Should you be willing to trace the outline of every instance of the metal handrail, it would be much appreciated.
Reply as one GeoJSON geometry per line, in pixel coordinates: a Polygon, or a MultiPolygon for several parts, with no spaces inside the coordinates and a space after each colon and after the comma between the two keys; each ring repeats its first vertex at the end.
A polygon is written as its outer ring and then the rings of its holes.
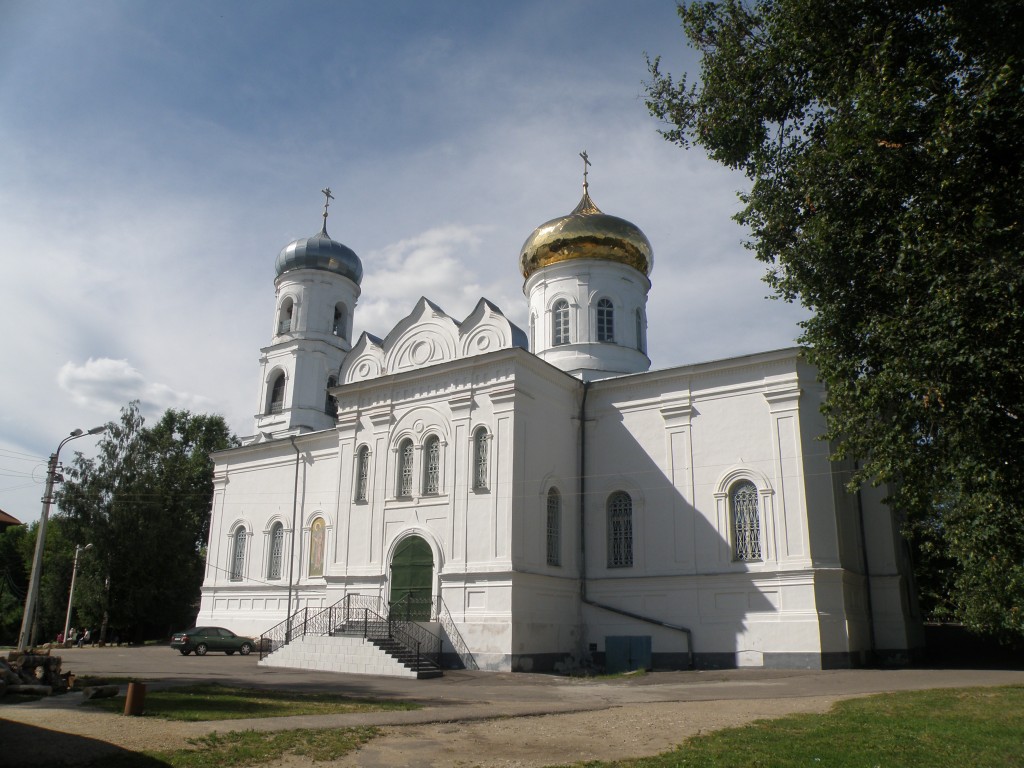
{"type": "Polygon", "coordinates": [[[441,638],[417,623],[415,619],[407,620],[402,616],[420,612],[425,605],[429,616],[435,613],[433,601],[417,599],[408,604],[400,601],[390,607],[385,618],[383,601],[375,596],[349,594],[333,605],[311,613],[309,608],[302,608],[262,634],[259,639],[259,659],[299,638],[309,635],[324,636],[339,632],[351,632],[354,628],[368,640],[395,640],[416,654],[417,663],[423,657],[440,668],[441,654],[441,638]]]}

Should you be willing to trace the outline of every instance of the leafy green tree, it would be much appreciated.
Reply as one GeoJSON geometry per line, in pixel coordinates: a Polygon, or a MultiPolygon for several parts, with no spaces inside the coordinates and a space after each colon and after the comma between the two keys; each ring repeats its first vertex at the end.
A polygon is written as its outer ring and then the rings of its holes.
{"type": "Polygon", "coordinates": [[[751,183],[737,218],[750,232],[748,246],[768,267],[766,279],[779,296],[812,309],[801,338],[828,388],[829,435],[841,456],[858,460],[858,479],[892,484],[892,504],[907,515],[909,535],[920,547],[938,613],[952,613],[976,630],[1018,639],[1024,636],[1024,371],[1024,139],[1024,5],[1016,0],[926,2],[922,0],[759,0],[751,2],[696,2],[678,10],[686,36],[701,57],[699,82],[675,79],[652,60],[647,95],[650,112],[666,121],[664,137],[685,147],[699,144],[716,161],[745,173],[751,183]]]}
{"type": "Polygon", "coordinates": [[[110,425],[93,460],[77,454],[67,473],[69,479],[59,493],[59,507],[80,540],[94,544],[89,556],[81,559],[75,602],[86,621],[107,636],[109,626],[126,639],[165,634],[170,628],[189,620],[196,607],[203,575],[203,548],[206,542],[213,489],[211,452],[237,444],[221,416],[197,415],[169,409],[155,426],[147,429],[136,401],[123,408],[120,422],[110,425]]]}
{"type": "Polygon", "coordinates": [[[17,525],[8,528],[0,534],[0,645],[12,645],[17,643],[29,578],[29,568],[26,567],[23,552],[27,548],[31,548],[32,544],[24,544],[30,537],[29,526],[17,525]]]}

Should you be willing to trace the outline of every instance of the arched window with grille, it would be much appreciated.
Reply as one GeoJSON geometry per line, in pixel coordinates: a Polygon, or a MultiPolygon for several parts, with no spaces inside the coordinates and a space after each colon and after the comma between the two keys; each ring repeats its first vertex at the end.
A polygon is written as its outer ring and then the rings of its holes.
{"type": "Polygon", "coordinates": [[[633,545],[632,502],[631,497],[623,491],[616,491],[609,496],[607,503],[608,568],[631,567],[633,564],[633,545]]]}
{"type": "Polygon", "coordinates": [[[733,525],[734,547],[734,556],[737,561],[759,561],[762,557],[759,499],[757,487],[751,481],[742,481],[735,484],[730,491],[729,496],[730,511],[733,525]]]}
{"type": "Polygon", "coordinates": [[[423,494],[437,494],[440,490],[440,439],[435,435],[428,437],[424,444],[423,489],[423,494]]]}
{"type": "Polygon", "coordinates": [[[241,525],[236,528],[232,538],[232,546],[231,550],[232,554],[230,569],[230,580],[235,581],[242,581],[244,574],[245,555],[247,534],[245,527],[241,525]]]}
{"type": "Polygon", "coordinates": [[[278,371],[272,380],[270,388],[270,395],[267,406],[267,414],[277,414],[283,411],[286,381],[285,373],[278,371]]]}
{"type": "Polygon", "coordinates": [[[562,299],[555,302],[552,308],[552,346],[565,345],[570,343],[570,328],[569,305],[566,300],[562,299]]]}
{"type": "Polygon", "coordinates": [[[473,445],[474,457],[474,489],[479,490],[484,490],[488,489],[489,479],[488,434],[486,427],[481,426],[476,429],[474,433],[473,445]]]}
{"type": "Polygon", "coordinates": [[[536,316],[531,313],[529,324],[529,347],[530,351],[536,353],[537,350],[536,345],[536,316]]]}
{"type": "Polygon", "coordinates": [[[643,329],[643,317],[640,309],[638,308],[635,312],[636,338],[637,349],[642,353],[646,354],[643,329]]]}
{"type": "Polygon", "coordinates": [[[271,580],[277,580],[281,579],[282,571],[284,536],[283,524],[279,522],[272,526],[270,534],[270,545],[267,578],[271,580]]]}
{"type": "Polygon", "coordinates": [[[396,495],[400,497],[411,497],[413,488],[414,447],[411,439],[406,439],[400,443],[398,451],[398,471],[396,484],[397,490],[396,495]]]}
{"type": "Polygon", "coordinates": [[[614,342],[614,310],[612,302],[607,298],[601,298],[597,304],[596,316],[597,326],[597,341],[600,342],[610,343],[614,342]]]}
{"type": "Polygon", "coordinates": [[[355,501],[368,501],[369,473],[369,447],[364,445],[359,450],[357,454],[356,471],[356,488],[355,501]]]}
{"type": "Polygon", "coordinates": [[[547,565],[552,566],[561,566],[561,500],[559,491],[555,488],[550,488],[547,495],[546,512],[546,545],[547,565]]]}

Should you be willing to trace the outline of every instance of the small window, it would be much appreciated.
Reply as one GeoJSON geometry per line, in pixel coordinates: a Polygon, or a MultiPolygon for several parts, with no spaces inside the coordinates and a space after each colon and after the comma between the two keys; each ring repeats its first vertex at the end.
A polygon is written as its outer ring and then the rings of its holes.
{"type": "Polygon", "coordinates": [[[272,381],[271,388],[271,393],[268,405],[267,414],[277,414],[282,412],[283,408],[286,382],[286,378],[283,372],[279,372],[272,381]]]}
{"type": "Polygon", "coordinates": [[[552,343],[554,346],[570,344],[570,338],[569,305],[566,300],[559,300],[552,306],[552,314],[553,330],[552,343]]]}
{"type": "Polygon", "coordinates": [[[242,581],[244,573],[245,552],[247,532],[244,526],[239,526],[236,530],[233,536],[232,549],[232,558],[230,572],[230,579],[233,581],[242,581]]]}
{"type": "Polygon", "coordinates": [[[279,314],[278,331],[279,334],[289,333],[292,329],[293,325],[293,315],[294,305],[291,297],[286,297],[282,303],[279,314]]]}
{"type": "Polygon", "coordinates": [[[412,440],[407,439],[400,444],[398,452],[398,461],[397,496],[402,497],[412,497],[413,479],[414,451],[412,440]]]}
{"type": "Polygon", "coordinates": [[[608,568],[629,567],[633,566],[633,548],[632,503],[631,498],[626,492],[618,491],[610,495],[607,504],[608,528],[608,568]]]}
{"type": "Polygon", "coordinates": [[[356,484],[356,501],[367,501],[368,496],[369,456],[369,451],[368,447],[364,445],[359,450],[357,455],[356,484]]]}
{"type": "Polygon", "coordinates": [[[488,435],[486,427],[478,427],[474,433],[473,448],[474,446],[474,488],[477,490],[487,490],[489,479],[488,462],[488,435]]]}
{"type": "Polygon", "coordinates": [[[734,556],[737,561],[756,561],[762,558],[759,506],[759,498],[757,488],[752,482],[745,481],[735,484],[730,493],[730,504],[733,523],[734,543],[734,556]]]}
{"type": "Polygon", "coordinates": [[[637,349],[642,353],[646,354],[645,347],[643,329],[643,317],[640,309],[635,310],[636,339],[637,349]]]}
{"type": "Polygon", "coordinates": [[[333,418],[337,418],[337,413],[338,407],[336,397],[329,391],[337,386],[337,380],[335,376],[330,376],[327,381],[325,403],[324,409],[326,414],[333,418]]]}
{"type": "Polygon", "coordinates": [[[561,503],[559,490],[552,488],[547,493],[546,518],[546,542],[547,562],[548,566],[560,566],[561,542],[561,503]]]}
{"type": "Polygon", "coordinates": [[[426,441],[424,445],[425,462],[424,467],[424,477],[423,490],[424,494],[435,494],[439,493],[440,487],[440,442],[438,436],[430,436],[426,441]]]}
{"type": "Polygon", "coordinates": [[[531,313],[529,325],[529,345],[530,351],[535,353],[537,351],[536,344],[536,316],[531,313]]]}
{"type": "Polygon", "coordinates": [[[597,342],[603,342],[610,343],[614,342],[614,309],[611,301],[606,298],[601,298],[597,305],[597,342]]]}
{"type": "Polygon", "coordinates": [[[325,522],[323,518],[317,517],[313,522],[310,528],[310,535],[309,556],[308,573],[310,577],[322,577],[324,572],[325,532],[325,522]]]}
{"type": "Polygon", "coordinates": [[[283,549],[284,538],[283,531],[283,524],[279,522],[274,524],[271,530],[270,539],[270,548],[267,578],[271,580],[280,580],[282,573],[283,549]]]}
{"type": "Polygon", "coordinates": [[[332,325],[332,333],[336,336],[343,338],[347,338],[346,329],[347,309],[344,303],[337,303],[334,309],[334,315],[332,325]]]}

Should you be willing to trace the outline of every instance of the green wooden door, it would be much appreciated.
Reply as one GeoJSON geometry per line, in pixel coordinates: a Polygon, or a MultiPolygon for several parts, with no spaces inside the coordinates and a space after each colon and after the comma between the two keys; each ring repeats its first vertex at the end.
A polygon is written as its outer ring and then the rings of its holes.
{"type": "Polygon", "coordinates": [[[402,541],[395,550],[391,565],[391,578],[390,605],[392,612],[397,611],[393,618],[408,620],[430,620],[434,562],[430,548],[425,540],[417,536],[412,536],[402,541]]]}

